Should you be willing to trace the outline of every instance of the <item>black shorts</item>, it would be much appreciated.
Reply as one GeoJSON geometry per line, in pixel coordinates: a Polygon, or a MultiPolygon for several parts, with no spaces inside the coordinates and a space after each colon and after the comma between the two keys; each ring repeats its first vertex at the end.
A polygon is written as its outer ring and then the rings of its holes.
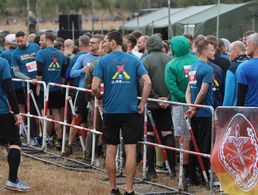
{"type": "Polygon", "coordinates": [[[76,95],[75,93],[74,103],[75,109],[75,113],[79,115],[80,121],[80,123],[84,123],[87,122],[88,109],[87,106],[88,102],[86,100],[86,96],[84,91],[77,91],[76,95]]]}
{"type": "MultiPolygon", "coordinates": [[[[150,110],[156,127],[159,132],[164,131],[173,131],[173,126],[171,114],[171,110],[169,109],[154,109],[150,110]]],[[[148,118],[148,132],[153,132],[153,130],[152,126],[150,122],[149,115],[148,118]]]]}
{"type": "Polygon", "coordinates": [[[103,116],[103,142],[106,144],[116,145],[120,144],[120,138],[119,134],[121,128],[124,145],[125,144],[136,144],[139,140],[140,142],[143,132],[143,130],[142,115],[138,114],[139,113],[119,114],[110,114],[104,113],[103,116]]]}
{"type": "Polygon", "coordinates": [[[22,104],[25,105],[26,103],[25,93],[25,89],[23,88],[18,88],[20,89],[15,89],[15,91],[17,99],[18,104],[22,104]]]}
{"type": "Polygon", "coordinates": [[[15,124],[15,122],[14,115],[10,113],[6,114],[4,114],[0,115],[0,143],[3,144],[19,145],[19,146],[21,145],[19,133],[19,129],[18,128],[15,124]]]}
{"type": "MultiPolygon", "coordinates": [[[[56,90],[52,91],[49,91],[49,95],[48,106],[49,109],[59,109],[63,107],[64,95],[63,95],[61,90],[56,90]]],[[[44,96],[43,91],[40,92],[39,101],[40,109],[44,109],[44,96]]]]}

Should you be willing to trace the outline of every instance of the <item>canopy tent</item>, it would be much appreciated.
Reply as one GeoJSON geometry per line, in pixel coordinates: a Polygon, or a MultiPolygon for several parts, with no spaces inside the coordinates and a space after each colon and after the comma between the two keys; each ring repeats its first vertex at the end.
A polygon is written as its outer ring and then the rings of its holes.
{"type": "MultiPolygon", "coordinates": [[[[171,9],[171,14],[170,18],[172,26],[173,35],[177,35],[187,33],[189,33],[195,36],[199,34],[205,34],[203,35],[211,34],[216,35],[217,16],[219,12],[220,18],[220,23],[219,36],[227,38],[231,40],[235,40],[242,36],[243,32],[249,29],[258,29],[258,25],[256,23],[258,14],[258,9],[257,4],[250,2],[246,3],[236,4],[220,4],[219,11],[218,10],[218,4],[202,6],[192,6],[175,10],[171,9]]],[[[159,32],[166,38],[168,26],[168,17],[167,8],[161,8],[160,12],[156,11],[156,19],[150,12],[146,18],[139,29],[145,34],[149,35],[153,33],[159,32]]],[[[129,30],[137,30],[137,25],[134,21],[130,21],[130,26],[126,23],[122,28],[129,30]]]]}

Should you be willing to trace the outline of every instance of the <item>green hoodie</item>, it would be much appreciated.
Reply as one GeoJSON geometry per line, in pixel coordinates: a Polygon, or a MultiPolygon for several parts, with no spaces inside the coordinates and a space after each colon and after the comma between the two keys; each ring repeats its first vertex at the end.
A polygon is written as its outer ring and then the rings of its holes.
{"type": "Polygon", "coordinates": [[[186,75],[185,74],[184,67],[186,67],[192,64],[198,60],[199,59],[195,56],[190,54],[190,44],[188,39],[183,36],[174,36],[170,41],[170,46],[172,50],[174,57],[166,66],[165,73],[165,82],[170,92],[171,96],[171,101],[180,102],[186,102],[185,98],[185,94],[188,83],[188,79],[186,75]]]}

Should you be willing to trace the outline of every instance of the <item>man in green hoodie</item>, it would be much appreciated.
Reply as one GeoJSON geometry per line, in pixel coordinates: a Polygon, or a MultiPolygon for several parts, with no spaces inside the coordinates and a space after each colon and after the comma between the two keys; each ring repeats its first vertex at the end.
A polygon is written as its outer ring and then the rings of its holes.
{"type": "MultiPolygon", "coordinates": [[[[169,90],[171,95],[170,100],[175,102],[186,103],[185,97],[186,89],[188,84],[188,80],[187,75],[190,65],[199,60],[198,58],[190,53],[190,45],[189,41],[186,37],[182,36],[174,36],[170,41],[170,45],[174,58],[166,65],[165,76],[165,82],[169,90]]],[[[174,132],[176,137],[181,137],[182,135],[183,141],[183,145],[184,149],[189,149],[189,144],[190,138],[189,131],[187,128],[185,119],[184,114],[184,106],[172,106],[172,117],[174,128],[174,132]]],[[[188,177],[188,154],[184,153],[183,163],[184,169],[184,177],[188,177]]]]}
{"type": "MultiPolygon", "coordinates": [[[[171,60],[168,56],[162,52],[162,39],[156,33],[149,38],[147,42],[147,47],[149,54],[142,61],[148,72],[152,82],[152,86],[149,98],[161,99],[164,100],[168,100],[170,94],[168,89],[165,83],[165,65],[171,60]]],[[[173,128],[171,114],[171,109],[168,104],[152,102],[148,102],[147,106],[151,113],[158,132],[160,138],[163,145],[174,146],[174,137],[172,132],[173,128]]],[[[155,148],[151,146],[148,146],[147,151],[147,164],[148,166],[147,179],[151,179],[156,177],[155,166],[155,148]]],[[[172,171],[170,175],[172,177],[176,177],[175,166],[175,152],[167,149],[168,159],[169,165],[172,171]]],[[[153,130],[150,124],[148,124],[148,141],[153,142],[154,140],[154,135],[153,130]]]]}

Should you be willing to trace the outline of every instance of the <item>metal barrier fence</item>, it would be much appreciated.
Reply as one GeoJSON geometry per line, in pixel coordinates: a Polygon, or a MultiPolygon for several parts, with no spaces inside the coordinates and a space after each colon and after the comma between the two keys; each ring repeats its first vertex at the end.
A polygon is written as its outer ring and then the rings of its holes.
{"type": "MultiPolygon", "coordinates": [[[[43,134],[42,149],[47,150],[46,140],[47,130],[47,122],[52,122],[57,123],[63,125],[63,128],[62,141],[63,139],[61,153],[65,152],[66,127],[73,127],[77,129],[87,131],[93,133],[92,142],[92,146],[91,165],[93,165],[95,161],[95,150],[96,136],[97,134],[101,135],[103,133],[96,130],[96,123],[97,109],[99,109],[101,114],[102,112],[101,108],[98,107],[96,97],[94,102],[93,125],[93,129],[82,127],[77,125],[69,124],[67,121],[68,107],[70,99],[69,94],[69,90],[76,90],[91,93],[91,90],[88,89],[54,83],[50,83],[46,86],[45,82],[41,81],[37,81],[37,82],[30,80],[13,79],[14,81],[23,82],[27,83],[27,113],[22,113],[22,115],[27,117],[28,129],[27,141],[30,145],[30,118],[35,118],[43,121],[43,134]],[[51,86],[61,87],[65,89],[65,96],[64,117],[64,121],[58,121],[47,117],[48,110],[49,94],[49,90],[51,86]],[[32,115],[30,112],[30,96],[31,92],[30,87],[30,83],[35,83],[43,85],[44,97],[44,111],[42,117],[38,111],[38,116],[32,115]]],[[[185,151],[181,145],[179,148],[166,146],[164,145],[152,143],[147,141],[147,107],[145,104],[144,119],[144,138],[142,143],[143,145],[143,174],[142,172],[143,179],[146,179],[147,155],[147,145],[158,147],[164,149],[176,151],[180,153],[180,158],[184,152],[189,154],[194,155],[210,158],[212,156],[209,154],[205,154],[203,153],[186,150],[185,151]]],[[[204,108],[210,110],[212,116],[211,145],[211,152],[213,148],[214,132],[214,109],[210,106],[191,104],[181,103],[150,98],[147,100],[150,101],[160,103],[165,103],[174,106],[194,107],[199,108],[204,108]]],[[[181,160],[179,166],[180,167],[179,178],[179,189],[182,185],[183,172],[182,171],[183,163],[181,160]]],[[[213,193],[213,170],[210,173],[210,192],[213,193]]],[[[33,101],[34,105],[37,102],[33,101]]]]}

